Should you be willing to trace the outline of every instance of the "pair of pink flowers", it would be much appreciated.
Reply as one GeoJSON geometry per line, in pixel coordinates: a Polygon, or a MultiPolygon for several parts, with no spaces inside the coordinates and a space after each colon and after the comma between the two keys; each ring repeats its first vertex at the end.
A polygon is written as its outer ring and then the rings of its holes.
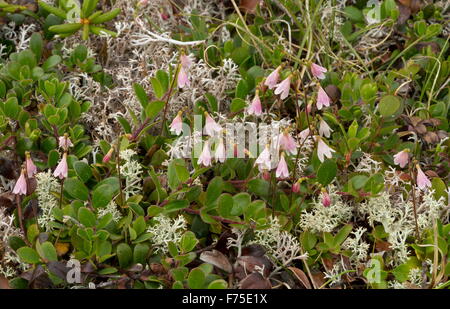
{"type": "MultiPolygon", "coordinates": [[[[416,172],[417,170],[416,178],[416,182],[419,189],[423,190],[432,186],[432,185],[429,179],[426,175],[421,169],[419,164],[416,164],[416,172]]],[[[409,154],[410,150],[409,149],[405,149],[401,151],[394,155],[394,163],[402,168],[405,168],[409,162],[409,154]]]]}
{"type": "Polygon", "coordinates": [[[20,176],[16,182],[12,192],[13,194],[22,195],[26,195],[27,193],[27,178],[32,178],[37,172],[37,168],[34,163],[29,152],[26,152],[26,157],[25,168],[22,169],[21,172],[20,176]]]}
{"type": "Polygon", "coordinates": [[[68,177],[68,172],[67,153],[69,148],[74,146],[66,133],[64,136],[59,137],[59,147],[63,149],[64,153],[62,158],[54,171],[53,176],[57,178],[64,179],[68,177]]]}
{"type": "MultiPolygon", "coordinates": [[[[255,162],[255,165],[257,165],[259,170],[263,173],[272,170],[271,158],[270,149],[268,145],[266,145],[265,149],[262,151],[258,157],[255,162]]],[[[284,152],[283,153],[282,151],[281,156],[276,169],[276,177],[281,179],[288,178],[289,176],[289,171],[284,152]]]]}
{"type": "MultiPolygon", "coordinates": [[[[27,195],[27,177],[30,178],[34,176],[37,172],[37,168],[33,162],[29,153],[27,151],[26,155],[26,159],[25,168],[22,169],[21,174],[15,185],[13,189],[13,194],[23,195],[27,195]]],[[[67,134],[63,136],[59,137],[59,147],[63,149],[64,153],[62,158],[53,173],[53,176],[58,178],[63,179],[67,178],[68,174],[67,152],[69,147],[73,147],[73,145],[69,138],[67,134]]]]}
{"type": "MultiPolygon", "coordinates": [[[[325,106],[325,107],[329,107],[331,102],[330,98],[329,97],[325,91],[320,85],[319,87],[317,99],[317,109],[320,110],[325,106]]],[[[321,66],[314,63],[312,63],[310,68],[313,75],[314,76],[319,79],[323,79],[325,78],[325,74],[323,74],[327,72],[327,69],[321,66]]]]}
{"type": "Polygon", "coordinates": [[[183,88],[186,86],[190,87],[190,82],[188,74],[188,71],[192,64],[192,62],[190,58],[184,54],[183,53],[180,57],[180,67],[177,79],[178,84],[179,88],[183,88]]]}
{"type": "MultiPolygon", "coordinates": [[[[202,152],[198,159],[197,164],[200,165],[207,167],[212,165],[212,157],[210,148],[209,141],[205,141],[202,151],[202,152]]],[[[219,144],[218,144],[214,154],[214,159],[218,162],[224,163],[226,159],[226,156],[225,147],[222,139],[220,139],[219,144]]]]}
{"type": "MultiPolygon", "coordinates": [[[[279,66],[267,77],[264,83],[270,90],[275,88],[274,93],[276,95],[280,95],[280,99],[283,100],[287,98],[289,94],[292,75],[291,74],[281,82],[278,83],[280,76],[280,71],[283,66],[279,66]]],[[[321,86],[319,88],[317,103],[317,108],[320,110],[324,106],[329,106],[331,100],[321,86]]],[[[312,63],[310,68],[313,75],[314,76],[319,79],[324,79],[327,69],[314,63],[312,63]]]]}
{"type": "Polygon", "coordinates": [[[264,83],[269,89],[274,89],[275,87],[274,94],[276,95],[280,95],[280,99],[283,100],[287,98],[289,94],[290,86],[292,77],[291,73],[289,76],[279,83],[278,83],[280,76],[280,71],[282,67],[283,66],[279,66],[267,77],[264,83]]]}

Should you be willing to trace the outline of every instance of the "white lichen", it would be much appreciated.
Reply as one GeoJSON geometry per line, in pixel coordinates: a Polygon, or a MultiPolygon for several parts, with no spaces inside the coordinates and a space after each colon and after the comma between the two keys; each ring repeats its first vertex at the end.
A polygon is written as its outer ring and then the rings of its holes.
{"type": "Polygon", "coordinates": [[[184,217],[180,214],[177,218],[173,219],[165,215],[160,215],[153,218],[150,226],[147,231],[152,234],[151,242],[152,242],[155,249],[155,253],[163,253],[163,254],[168,252],[168,245],[170,241],[178,245],[184,232],[186,231],[187,223],[184,217]]]}

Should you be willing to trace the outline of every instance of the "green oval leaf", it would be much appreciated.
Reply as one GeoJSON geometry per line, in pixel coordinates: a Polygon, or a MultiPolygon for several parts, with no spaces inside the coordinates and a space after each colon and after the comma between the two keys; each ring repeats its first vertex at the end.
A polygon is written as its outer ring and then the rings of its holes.
{"type": "Polygon", "coordinates": [[[332,160],[325,160],[320,166],[317,172],[317,180],[323,185],[321,186],[326,186],[332,182],[335,177],[337,173],[337,164],[332,160]]]}

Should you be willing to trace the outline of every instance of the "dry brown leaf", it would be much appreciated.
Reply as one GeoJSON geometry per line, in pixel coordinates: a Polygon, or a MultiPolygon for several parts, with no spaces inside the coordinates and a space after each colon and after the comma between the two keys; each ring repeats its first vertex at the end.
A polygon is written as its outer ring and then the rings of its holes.
{"type": "Polygon", "coordinates": [[[253,244],[245,247],[242,250],[242,255],[245,256],[249,255],[254,256],[261,257],[259,256],[264,256],[266,252],[265,248],[262,246],[257,244],[253,244]]]}
{"type": "Polygon", "coordinates": [[[61,243],[59,242],[55,244],[55,248],[57,252],[58,256],[62,256],[66,254],[68,252],[70,245],[69,243],[61,243]]]}
{"type": "Polygon", "coordinates": [[[400,5],[398,6],[399,10],[398,24],[402,25],[410,18],[411,14],[411,10],[409,7],[402,5],[400,5]]]}
{"type": "Polygon", "coordinates": [[[0,175],[5,177],[6,178],[11,180],[14,179],[18,178],[18,176],[19,176],[17,171],[18,169],[15,163],[11,160],[5,158],[1,158],[0,156],[0,175]]]}
{"type": "Polygon", "coordinates": [[[326,270],[329,272],[333,269],[333,264],[334,266],[333,260],[330,258],[322,258],[322,262],[326,270]]]}
{"type": "Polygon", "coordinates": [[[11,289],[11,286],[10,288],[9,283],[7,279],[1,276],[0,277],[0,289],[11,289]]]}
{"type": "Polygon", "coordinates": [[[301,282],[306,289],[312,289],[312,287],[308,278],[304,272],[300,269],[295,267],[288,267],[288,269],[292,271],[297,279],[301,282]]]}
{"type": "Polygon", "coordinates": [[[255,272],[250,274],[239,283],[240,288],[243,289],[271,289],[272,287],[268,279],[265,279],[259,272],[255,272]]]}
{"type": "Polygon", "coordinates": [[[0,208],[5,208],[12,211],[15,207],[14,200],[14,195],[8,192],[1,195],[0,196],[0,208]]]}
{"type": "Polygon", "coordinates": [[[416,13],[421,9],[422,5],[423,5],[421,0],[398,0],[399,4],[402,6],[409,8],[414,15],[416,13]]]}
{"type": "Polygon", "coordinates": [[[431,170],[427,170],[426,172],[425,170],[425,174],[430,178],[432,178],[439,177],[439,176],[435,171],[431,170]]]}
{"type": "Polygon", "coordinates": [[[338,87],[334,85],[327,85],[324,90],[332,101],[332,103],[335,103],[340,100],[341,96],[341,93],[338,87]]]}
{"type": "Polygon", "coordinates": [[[375,243],[375,248],[377,251],[378,252],[390,251],[391,249],[391,244],[389,242],[385,241],[377,240],[375,243]]]}
{"type": "Polygon", "coordinates": [[[270,260],[266,257],[265,256],[261,257],[249,256],[242,256],[237,259],[238,266],[239,265],[243,267],[244,267],[248,274],[257,270],[256,267],[260,269],[264,269],[264,274],[266,277],[269,275],[272,268],[272,264],[270,260]]]}
{"type": "Polygon", "coordinates": [[[314,282],[315,286],[319,288],[320,287],[324,285],[325,283],[326,282],[324,273],[323,273],[319,271],[317,272],[312,272],[311,275],[313,281],[314,279],[314,282]]]}
{"type": "Polygon", "coordinates": [[[231,273],[233,270],[232,266],[230,262],[226,256],[219,251],[218,251],[214,249],[211,251],[205,251],[201,253],[200,258],[202,261],[213,265],[220,269],[221,269],[229,273],[231,273]]]}
{"type": "Polygon", "coordinates": [[[240,3],[240,7],[244,12],[249,13],[254,13],[258,4],[262,1],[260,0],[241,0],[240,3]]]}

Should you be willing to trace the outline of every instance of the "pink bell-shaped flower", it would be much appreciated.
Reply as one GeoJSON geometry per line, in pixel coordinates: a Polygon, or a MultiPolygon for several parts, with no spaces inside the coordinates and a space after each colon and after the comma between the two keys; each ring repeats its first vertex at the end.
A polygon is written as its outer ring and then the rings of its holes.
{"type": "Polygon", "coordinates": [[[314,76],[319,79],[323,79],[325,78],[325,74],[323,74],[327,72],[327,69],[321,66],[314,63],[312,63],[310,68],[313,75],[314,76]]]}
{"type": "Polygon", "coordinates": [[[53,176],[57,178],[63,179],[67,178],[68,174],[67,154],[66,152],[65,152],[61,160],[58,165],[54,171],[53,176]]]}
{"type": "Polygon", "coordinates": [[[183,53],[180,57],[180,68],[177,79],[178,84],[179,88],[183,88],[186,86],[190,86],[190,82],[188,74],[189,68],[191,67],[192,63],[191,59],[183,53]]]}
{"type": "Polygon", "coordinates": [[[214,119],[206,112],[205,111],[205,116],[206,120],[205,123],[204,132],[205,134],[210,136],[213,137],[222,130],[222,127],[214,121],[214,119]]]}
{"type": "Polygon", "coordinates": [[[323,106],[329,107],[330,105],[331,100],[330,99],[325,91],[322,87],[319,87],[318,95],[317,100],[317,109],[320,110],[321,110],[323,106]]]}
{"type": "Polygon", "coordinates": [[[299,193],[300,191],[300,181],[296,181],[292,186],[292,192],[295,193],[299,193]]]}
{"type": "Polygon", "coordinates": [[[69,138],[67,133],[65,133],[64,136],[60,136],[59,139],[59,147],[63,149],[65,152],[68,151],[69,147],[73,147],[74,146],[69,138]]]}
{"type": "Polygon", "coordinates": [[[22,169],[20,177],[18,178],[12,192],[13,194],[22,195],[26,195],[27,193],[27,186],[25,169],[22,169]]]}
{"type": "Polygon", "coordinates": [[[289,94],[291,80],[292,76],[290,75],[280,83],[276,85],[276,88],[274,92],[275,95],[280,95],[280,99],[283,100],[287,98],[289,94]]]}
{"type": "Polygon", "coordinates": [[[34,176],[37,172],[37,168],[31,158],[31,156],[29,152],[26,152],[26,169],[28,178],[30,178],[34,176]]]}
{"type": "Polygon", "coordinates": [[[190,81],[188,75],[186,71],[182,66],[178,74],[177,81],[179,88],[183,88],[186,86],[190,87],[190,81]]]}
{"type": "Polygon", "coordinates": [[[256,116],[260,116],[262,113],[262,108],[261,101],[259,95],[259,91],[257,90],[254,98],[251,103],[251,104],[247,109],[248,114],[252,115],[253,114],[256,116]]]}
{"type": "Polygon", "coordinates": [[[336,152],[331,148],[318,136],[316,136],[317,143],[317,153],[318,157],[321,162],[324,162],[324,157],[331,158],[332,156],[332,152],[336,152]]]}
{"type": "Polygon", "coordinates": [[[282,179],[290,177],[289,176],[289,172],[287,164],[284,157],[284,153],[282,153],[281,156],[278,166],[276,170],[276,177],[278,178],[282,178],[282,179]]]}
{"type": "Polygon", "coordinates": [[[270,156],[271,158],[269,147],[270,146],[266,145],[265,149],[262,151],[254,163],[259,166],[258,167],[260,171],[267,170],[271,170],[271,161],[270,156]]]}
{"type": "Polygon", "coordinates": [[[331,132],[333,132],[333,131],[326,122],[322,119],[321,120],[319,126],[319,134],[320,136],[324,136],[328,138],[331,136],[331,132]]]}
{"type": "Polygon", "coordinates": [[[197,162],[197,164],[202,165],[206,167],[211,166],[211,162],[212,158],[208,141],[205,141],[203,149],[201,154],[197,162]]]}
{"type": "Polygon", "coordinates": [[[226,153],[224,143],[222,139],[220,139],[219,144],[216,149],[215,152],[214,156],[216,161],[219,162],[224,163],[226,159],[226,153]]]}
{"type": "Polygon", "coordinates": [[[297,152],[297,145],[295,140],[289,133],[287,129],[285,131],[279,135],[279,144],[282,150],[285,150],[287,153],[295,155],[297,152]]]}
{"type": "Polygon", "coordinates": [[[305,129],[298,134],[299,139],[300,137],[300,142],[302,143],[307,139],[310,134],[310,132],[309,128],[307,128],[305,129]]]}
{"type": "Polygon", "coordinates": [[[326,189],[322,189],[322,205],[325,207],[329,207],[331,204],[331,199],[326,189]]]}
{"type": "Polygon", "coordinates": [[[401,151],[394,155],[394,163],[402,168],[403,168],[408,164],[409,160],[409,149],[405,149],[401,151]]]}
{"type": "Polygon", "coordinates": [[[279,80],[280,76],[280,74],[281,66],[279,66],[267,77],[264,83],[264,85],[271,89],[275,88],[279,80]]]}
{"type": "Polygon", "coordinates": [[[176,135],[180,135],[182,131],[182,123],[183,125],[182,118],[182,111],[179,111],[176,117],[175,117],[170,125],[170,131],[171,133],[176,135]]]}
{"type": "Polygon", "coordinates": [[[427,176],[425,174],[421,169],[418,163],[416,166],[417,172],[416,181],[419,188],[419,189],[423,190],[427,188],[427,187],[431,187],[431,183],[427,176]]]}

